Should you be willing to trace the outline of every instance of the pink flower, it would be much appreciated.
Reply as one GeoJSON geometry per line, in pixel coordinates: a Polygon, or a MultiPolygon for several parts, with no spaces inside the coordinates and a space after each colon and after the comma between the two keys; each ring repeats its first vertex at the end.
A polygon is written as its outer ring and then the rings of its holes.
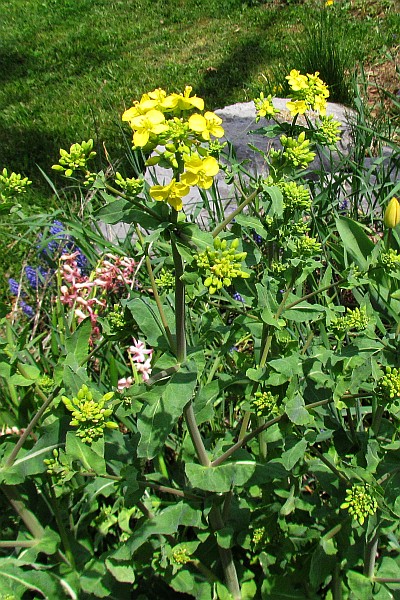
{"type": "Polygon", "coordinates": [[[145,363],[140,363],[136,364],[136,368],[138,372],[142,374],[142,377],[143,381],[148,381],[151,373],[152,372],[151,365],[151,357],[144,362],[145,363]]]}
{"type": "Polygon", "coordinates": [[[152,356],[153,350],[151,349],[146,349],[145,344],[142,342],[133,338],[134,344],[127,349],[130,355],[131,353],[132,360],[137,363],[143,363],[147,360],[146,355],[152,356]]]}
{"type": "Polygon", "coordinates": [[[122,378],[118,380],[118,390],[121,391],[130,387],[133,383],[132,377],[127,377],[129,378],[122,378]]]}

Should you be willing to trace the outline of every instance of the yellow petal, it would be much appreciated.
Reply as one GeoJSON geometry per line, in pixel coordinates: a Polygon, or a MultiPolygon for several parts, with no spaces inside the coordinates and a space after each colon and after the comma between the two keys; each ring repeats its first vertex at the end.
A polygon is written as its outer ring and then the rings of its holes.
{"type": "Polygon", "coordinates": [[[143,147],[148,143],[149,139],[149,133],[146,129],[142,129],[134,132],[133,141],[134,146],[141,147],[143,147]]]}
{"type": "Polygon", "coordinates": [[[400,203],[396,197],[392,197],[386,208],[384,216],[384,223],[386,227],[391,228],[395,228],[400,222],[400,203]]]}
{"type": "Polygon", "coordinates": [[[205,158],[203,162],[203,167],[204,171],[207,176],[215,176],[219,171],[219,165],[217,160],[213,157],[209,156],[209,157],[205,158]]]}
{"type": "Polygon", "coordinates": [[[196,114],[191,115],[188,121],[189,128],[196,132],[201,133],[205,130],[207,129],[207,123],[205,118],[201,115],[196,113],[196,114]]]}

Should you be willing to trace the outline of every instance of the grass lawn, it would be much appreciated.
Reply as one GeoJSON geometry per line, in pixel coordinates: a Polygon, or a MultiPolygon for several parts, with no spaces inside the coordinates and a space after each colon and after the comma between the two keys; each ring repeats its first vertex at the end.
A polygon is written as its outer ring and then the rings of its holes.
{"type": "MultiPolygon", "coordinates": [[[[299,59],[294,56],[294,46],[307,47],[311,42],[304,33],[304,24],[310,25],[316,13],[309,3],[223,0],[78,0],[3,0],[0,27],[0,65],[2,85],[0,89],[0,165],[29,176],[35,180],[36,192],[41,179],[37,164],[47,172],[58,157],[58,148],[93,136],[100,151],[104,140],[113,159],[122,154],[115,140],[120,139],[120,115],[133,99],[156,87],[164,87],[170,91],[180,91],[189,83],[211,109],[240,101],[250,100],[266,83],[262,75],[278,71],[282,82],[287,68],[300,68],[299,59]]],[[[400,20],[397,3],[391,0],[354,0],[335,3],[337,21],[332,35],[353,63],[360,61],[376,64],[391,60],[399,42],[400,20]]]]}

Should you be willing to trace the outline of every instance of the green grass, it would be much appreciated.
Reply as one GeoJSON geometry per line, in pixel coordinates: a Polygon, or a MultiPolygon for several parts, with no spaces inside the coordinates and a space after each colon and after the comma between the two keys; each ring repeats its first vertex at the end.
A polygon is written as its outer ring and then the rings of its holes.
{"type": "MultiPolygon", "coordinates": [[[[119,156],[120,115],[133,99],[158,86],[178,92],[187,84],[191,84],[197,94],[204,97],[210,110],[235,102],[250,100],[263,84],[262,74],[281,69],[280,65],[295,67],[294,48],[306,44],[302,23],[311,21],[307,4],[282,4],[233,0],[110,0],[3,0],[0,27],[0,65],[2,85],[0,92],[0,164],[34,178],[36,189],[42,180],[36,165],[48,172],[58,156],[58,147],[68,147],[72,142],[93,137],[101,154],[103,140],[113,158],[119,156]]],[[[360,7],[353,15],[350,3],[341,6],[340,17],[346,25],[342,40],[354,60],[376,55],[391,44],[400,27],[399,14],[393,14],[393,5],[387,3],[379,16],[359,18],[360,7]]],[[[363,1],[363,11],[369,2],[363,1]]]]}

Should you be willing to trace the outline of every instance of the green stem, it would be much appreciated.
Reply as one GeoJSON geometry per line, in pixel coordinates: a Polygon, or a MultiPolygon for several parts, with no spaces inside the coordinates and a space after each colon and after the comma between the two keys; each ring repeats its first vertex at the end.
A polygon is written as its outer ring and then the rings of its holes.
{"type": "Polygon", "coordinates": [[[364,567],[363,572],[367,577],[372,578],[374,575],[375,565],[377,554],[377,550],[379,538],[379,530],[377,529],[371,539],[369,540],[366,539],[364,557],[364,567]]]}
{"type": "Polygon", "coordinates": [[[158,222],[162,222],[162,218],[154,211],[150,208],[139,202],[137,200],[127,196],[126,194],[119,190],[113,187],[106,183],[105,184],[105,188],[112,193],[128,201],[138,208],[155,218],[158,222]]]}
{"type": "Polygon", "coordinates": [[[168,324],[158,291],[154,276],[154,275],[150,258],[148,254],[148,247],[146,250],[143,237],[138,226],[137,225],[136,231],[145,256],[145,262],[151,285],[154,297],[159,313],[172,353],[176,353],[175,343],[168,324]]]}
{"type": "Polygon", "coordinates": [[[68,560],[71,567],[75,570],[75,561],[66,529],[65,528],[59,508],[59,504],[54,492],[54,490],[51,482],[49,482],[49,487],[51,503],[54,515],[57,525],[61,540],[64,548],[65,554],[68,560]]]}
{"type": "Polygon", "coordinates": [[[212,237],[214,238],[234,219],[236,215],[240,213],[244,208],[254,200],[260,191],[260,188],[257,188],[253,193],[249,195],[247,199],[246,199],[231,213],[214,229],[212,233],[212,237]]]}
{"type": "MultiPolygon", "coordinates": [[[[218,549],[226,583],[229,590],[234,600],[241,600],[242,597],[236,570],[231,550],[228,548],[223,548],[218,545],[218,549]]],[[[209,517],[211,526],[214,531],[217,531],[224,528],[224,522],[219,507],[213,506],[210,512],[209,517]]]]}
{"type": "Polygon", "coordinates": [[[0,548],[29,548],[34,546],[41,540],[2,540],[4,541],[0,541],[0,548]]]}
{"type": "Polygon", "coordinates": [[[323,455],[323,454],[313,447],[309,448],[310,453],[315,455],[340,479],[347,484],[350,482],[349,478],[342,473],[327,459],[323,455]]]}
{"type": "Polygon", "coordinates": [[[285,311],[290,309],[294,307],[305,300],[306,300],[320,293],[328,290],[332,288],[336,287],[340,285],[344,282],[347,281],[343,278],[338,281],[332,284],[323,287],[310,293],[303,296],[299,299],[284,307],[285,311]]]}
{"type": "MultiPolygon", "coordinates": [[[[267,429],[280,421],[285,415],[280,415],[262,425],[240,439],[219,457],[211,463],[211,466],[214,467],[218,466],[224,462],[237,450],[248,443],[252,439],[257,436],[263,431],[267,429]]],[[[309,404],[304,407],[308,410],[333,402],[333,399],[326,399],[310,404],[309,404]]]]}
{"type": "Polygon", "coordinates": [[[342,595],[342,579],[340,575],[340,565],[336,563],[332,577],[332,600],[342,600],[343,596],[342,595]]]}

